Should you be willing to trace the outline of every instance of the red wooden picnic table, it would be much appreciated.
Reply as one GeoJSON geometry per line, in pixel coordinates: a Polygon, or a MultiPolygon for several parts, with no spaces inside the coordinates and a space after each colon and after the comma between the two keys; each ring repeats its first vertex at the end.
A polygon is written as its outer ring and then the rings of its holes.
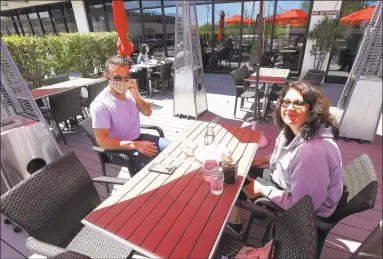
{"type": "Polygon", "coordinates": [[[149,164],[87,216],[82,223],[124,244],[149,257],[174,258],[205,258],[212,257],[223,233],[227,221],[231,211],[234,206],[258,146],[262,133],[258,131],[253,131],[249,128],[241,128],[219,124],[215,125],[216,143],[233,151],[232,157],[239,159],[238,166],[238,177],[235,184],[225,184],[223,194],[216,196],[210,192],[209,182],[204,181],[200,163],[192,157],[188,157],[184,154],[185,146],[193,142],[195,147],[202,145],[204,136],[208,123],[199,121],[194,124],[149,164]],[[153,162],[176,165],[177,169],[172,175],[150,172],[148,169],[153,162]]]}

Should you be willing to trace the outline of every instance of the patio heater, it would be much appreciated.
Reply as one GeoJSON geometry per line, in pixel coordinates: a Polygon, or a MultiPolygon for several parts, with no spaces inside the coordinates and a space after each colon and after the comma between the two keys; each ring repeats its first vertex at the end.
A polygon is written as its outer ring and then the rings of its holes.
{"type": "Polygon", "coordinates": [[[62,153],[55,139],[51,133],[46,123],[28,88],[2,39],[1,40],[1,87],[0,89],[1,99],[1,176],[8,189],[10,189],[21,181],[27,178],[33,173],[39,170],[47,164],[55,160],[60,157],[62,153]]]}
{"type": "Polygon", "coordinates": [[[366,29],[358,52],[339,102],[336,108],[333,112],[340,124],[340,136],[346,138],[347,142],[349,138],[358,140],[361,144],[363,140],[373,142],[381,115],[382,109],[382,39],[383,35],[382,30],[382,2],[378,1],[371,19],[366,29]]]}
{"type": "Polygon", "coordinates": [[[174,97],[173,110],[174,116],[184,116],[197,118],[202,113],[207,110],[207,104],[204,79],[204,75],[200,42],[199,31],[195,1],[179,1],[177,0],[176,5],[175,47],[174,70],[174,97]]]}

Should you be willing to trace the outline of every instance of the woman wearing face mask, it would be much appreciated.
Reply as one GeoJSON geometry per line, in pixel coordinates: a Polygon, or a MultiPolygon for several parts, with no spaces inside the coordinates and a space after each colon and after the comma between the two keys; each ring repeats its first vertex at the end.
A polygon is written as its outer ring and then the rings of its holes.
{"type": "MultiPolygon", "coordinates": [[[[274,203],[286,211],[305,195],[311,196],[315,212],[319,216],[326,218],[333,214],[341,197],[343,189],[342,178],[342,160],[339,148],[334,140],[338,137],[339,131],[334,118],[330,113],[330,104],[319,88],[309,82],[297,81],[286,87],[282,90],[275,109],[275,120],[281,131],[277,138],[275,148],[271,156],[259,158],[253,161],[253,166],[250,170],[248,178],[243,189],[249,198],[255,198],[261,196],[267,197],[274,203]],[[267,169],[257,167],[268,163],[271,167],[267,169]]],[[[242,225],[239,215],[239,209],[235,206],[229,219],[228,227],[236,234],[241,235],[242,225]]],[[[247,200],[246,195],[242,192],[238,199],[247,200]]]]}
{"type": "Polygon", "coordinates": [[[138,56],[137,60],[137,64],[144,63],[148,61],[149,59],[148,55],[149,51],[149,46],[148,48],[147,44],[142,44],[141,46],[141,50],[138,56]]]}

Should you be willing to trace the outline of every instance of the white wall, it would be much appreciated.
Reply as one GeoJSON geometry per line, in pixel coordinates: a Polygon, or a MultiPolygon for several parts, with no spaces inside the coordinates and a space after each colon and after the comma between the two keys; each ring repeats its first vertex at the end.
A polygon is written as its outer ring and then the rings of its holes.
{"type": "MultiPolygon", "coordinates": [[[[342,0],[332,1],[327,1],[315,0],[314,3],[313,7],[313,11],[325,11],[336,10],[340,11],[342,0]]],[[[301,78],[304,78],[303,77],[309,69],[313,69],[314,63],[314,57],[310,55],[310,53],[313,43],[310,39],[308,39],[306,45],[303,62],[302,67],[301,78]]],[[[309,31],[311,31],[316,23],[321,20],[324,16],[322,15],[312,15],[309,27],[309,31]]],[[[328,64],[329,54],[328,54],[325,59],[323,65],[322,70],[326,70],[328,64]]]]}
{"type": "Polygon", "coordinates": [[[8,1],[2,1],[0,2],[5,2],[8,4],[5,6],[1,6],[1,11],[10,10],[20,8],[24,8],[41,5],[59,3],[59,2],[63,2],[66,0],[56,0],[52,1],[36,0],[30,1],[30,0],[27,2],[8,1]]]}
{"type": "Polygon", "coordinates": [[[87,18],[86,11],[83,0],[72,0],[71,2],[75,18],[77,26],[78,32],[83,33],[91,32],[90,31],[89,26],[87,18]]]}

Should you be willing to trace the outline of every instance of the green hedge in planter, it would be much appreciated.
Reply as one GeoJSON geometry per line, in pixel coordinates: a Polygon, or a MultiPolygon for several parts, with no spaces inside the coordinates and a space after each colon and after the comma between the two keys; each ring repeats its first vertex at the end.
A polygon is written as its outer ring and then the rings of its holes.
{"type": "Polygon", "coordinates": [[[51,68],[54,68],[57,75],[64,74],[72,70],[79,72],[84,78],[93,72],[95,67],[99,67],[105,63],[108,57],[117,53],[116,44],[118,36],[116,32],[95,32],[91,33],[61,33],[57,35],[48,35],[43,37],[31,36],[19,36],[15,35],[2,38],[7,46],[26,81],[32,81],[37,85],[41,85],[41,81],[44,75],[51,75],[51,68]]]}

